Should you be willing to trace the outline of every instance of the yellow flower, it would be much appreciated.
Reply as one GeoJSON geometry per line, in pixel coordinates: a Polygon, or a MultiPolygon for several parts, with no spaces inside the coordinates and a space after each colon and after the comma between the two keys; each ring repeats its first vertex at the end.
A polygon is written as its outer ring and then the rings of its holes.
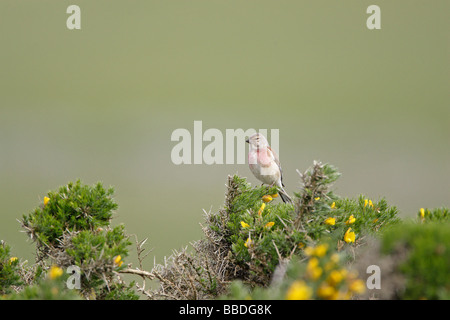
{"type": "Polygon", "coordinates": [[[325,255],[328,248],[328,245],[326,244],[321,244],[316,247],[306,247],[304,251],[307,256],[314,256],[321,257],[325,255]]]}
{"type": "Polygon", "coordinates": [[[357,279],[350,282],[349,286],[349,290],[354,293],[360,294],[364,293],[365,289],[365,286],[363,281],[359,279],[357,279]]]}
{"type": "Polygon", "coordinates": [[[327,272],[335,268],[337,264],[339,261],[339,255],[335,253],[333,254],[332,254],[329,260],[325,265],[324,268],[327,272]]]}
{"type": "Polygon", "coordinates": [[[44,205],[45,207],[50,200],[50,198],[45,196],[44,199],[44,205]]]}
{"type": "Polygon", "coordinates": [[[276,198],[280,195],[276,194],[269,195],[273,198],[276,198]]]}
{"type": "Polygon", "coordinates": [[[262,200],[266,203],[272,201],[273,199],[271,195],[264,195],[262,198],[262,200]]]}
{"type": "Polygon", "coordinates": [[[320,197],[315,197],[314,200],[316,201],[320,200],[320,197]]]}
{"type": "Polygon", "coordinates": [[[356,221],[356,219],[352,214],[346,222],[347,225],[352,224],[356,221]]]}
{"type": "Polygon", "coordinates": [[[328,247],[328,245],[326,244],[322,244],[318,245],[315,249],[315,250],[314,254],[318,257],[322,257],[326,254],[328,247]]]}
{"type": "Polygon", "coordinates": [[[321,285],[320,285],[318,289],[317,290],[317,294],[320,298],[325,299],[330,299],[328,300],[336,299],[338,295],[338,291],[332,286],[329,285],[325,283],[321,285]]]}
{"type": "Polygon", "coordinates": [[[337,253],[333,253],[330,258],[330,262],[331,260],[332,262],[337,264],[339,261],[339,255],[337,253]]]}
{"type": "Polygon", "coordinates": [[[9,260],[9,264],[11,264],[19,259],[16,257],[11,257],[9,260]]]}
{"type": "Polygon", "coordinates": [[[335,209],[336,207],[336,206],[335,202],[333,202],[330,207],[331,209],[335,209]]]}
{"type": "Polygon", "coordinates": [[[322,275],[322,271],[323,272],[321,267],[319,267],[319,262],[317,258],[313,257],[308,261],[307,268],[307,273],[308,277],[314,280],[316,280],[322,275]]]}
{"type": "Polygon", "coordinates": [[[263,227],[267,228],[271,228],[275,223],[276,222],[269,222],[263,227]]]}
{"type": "Polygon", "coordinates": [[[248,248],[252,246],[253,246],[253,242],[249,236],[244,244],[244,246],[248,248]]]}
{"type": "Polygon", "coordinates": [[[317,280],[322,274],[322,268],[318,267],[311,269],[308,272],[308,276],[313,280],[317,280]]]}
{"type": "Polygon", "coordinates": [[[335,220],[337,219],[330,217],[325,220],[325,224],[333,226],[334,224],[335,226],[335,220]]]}
{"type": "Polygon", "coordinates": [[[48,275],[51,280],[55,279],[63,275],[63,270],[57,266],[53,265],[50,269],[48,275]]]}
{"type": "Polygon", "coordinates": [[[313,257],[309,259],[307,266],[308,269],[312,269],[313,268],[318,267],[319,263],[319,260],[317,258],[313,257]]]}
{"type": "Polygon", "coordinates": [[[346,243],[355,242],[355,233],[353,232],[351,232],[351,228],[349,228],[346,232],[344,236],[344,240],[346,243]]]}
{"type": "Polygon", "coordinates": [[[288,290],[286,294],[286,299],[289,300],[307,300],[311,298],[312,294],[312,289],[308,286],[302,281],[298,280],[295,280],[291,285],[288,290]]]}
{"type": "Polygon", "coordinates": [[[301,242],[298,244],[299,249],[300,248],[301,249],[305,247],[305,244],[301,242]]]}
{"type": "MultiPolygon", "coordinates": [[[[345,278],[346,272],[342,272],[338,270],[334,270],[332,271],[331,271],[327,279],[327,281],[330,285],[335,286],[338,284],[345,278]]],[[[343,271],[345,271],[344,268],[343,271]]]]}
{"type": "Polygon", "coordinates": [[[420,216],[423,220],[425,217],[425,210],[426,209],[422,208],[420,210],[420,216]]]}
{"type": "Polygon", "coordinates": [[[114,264],[115,265],[119,267],[121,267],[123,263],[122,259],[120,255],[116,255],[118,256],[115,256],[113,260],[114,264]]]}
{"type": "Polygon", "coordinates": [[[266,205],[267,204],[263,203],[260,208],[258,212],[259,213],[257,214],[261,216],[264,209],[266,205]]]}
{"type": "Polygon", "coordinates": [[[373,208],[374,206],[373,207],[373,202],[371,200],[365,199],[364,203],[364,207],[366,207],[368,205],[373,208]]]}
{"type": "Polygon", "coordinates": [[[304,253],[308,256],[312,256],[314,253],[314,248],[312,247],[308,247],[310,246],[306,247],[304,250],[304,253]]]}
{"type": "Polygon", "coordinates": [[[251,226],[243,221],[239,222],[241,223],[242,228],[247,228],[251,226]]]}

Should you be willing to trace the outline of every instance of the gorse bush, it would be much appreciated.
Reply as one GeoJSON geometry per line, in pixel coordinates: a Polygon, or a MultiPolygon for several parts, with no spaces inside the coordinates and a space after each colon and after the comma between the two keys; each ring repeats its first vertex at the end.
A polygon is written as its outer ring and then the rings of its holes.
{"type": "MultiPolygon", "coordinates": [[[[333,166],[315,162],[312,168],[300,175],[303,183],[302,189],[295,193],[294,204],[274,203],[270,200],[275,191],[266,187],[252,188],[242,179],[235,176],[231,180],[233,186],[232,199],[227,200],[226,210],[220,212],[207,222],[215,232],[220,231],[216,237],[227,234],[227,247],[231,248],[228,258],[235,271],[234,277],[239,281],[232,291],[236,294],[236,287],[248,286],[252,288],[259,287],[255,297],[269,296],[278,299],[287,293],[279,290],[283,287],[269,288],[264,294],[261,288],[268,287],[273,280],[276,268],[280,266],[278,274],[284,275],[282,266],[289,264],[289,268],[303,270],[308,267],[301,265],[299,258],[309,257],[307,248],[327,246],[326,252],[341,251],[363,245],[365,236],[375,234],[385,227],[396,224],[399,220],[397,216],[398,212],[395,207],[389,207],[384,199],[375,202],[361,196],[356,199],[340,198],[329,189],[340,175],[333,166]],[[299,264],[299,268],[292,267],[293,264],[299,264]]],[[[311,290],[310,298],[351,298],[351,290],[339,290],[331,286],[321,277],[315,279],[292,280],[296,284],[302,283],[304,290],[311,290]],[[325,295],[326,290],[333,293],[325,295]]],[[[326,273],[322,267],[316,266],[319,271],[324,278],[326,273]]],[[[242,293],[235,297],[232,293],[228,298],[242,297],[242,293]]],[[[316,257],[309,260],[320,262],[316,257]]],[[[354,274],[346,271],[356,279],[354,274]]],[[[243,295],[248,296],[245,289],[243,295]]]]}
{"type": "Polygon", "coordinates": [[[399,227],[394,228],[384,234],[382,240],[381,253],[384,255],[389,255],[397,251],[403,251],[402,259],[396,262],[396,271],[403,276],[402,288],[397,293],[397,298],[406,299],[450,299],[450,279],[449,275],[450,267],[450,221],[441,221],[441,223],[431,222],[423,224],[411,223],[406,223],[399,227]]]}
{"type": "Polygon", "coordinates": [[[52,255],[57,265],[66,268],[72,265],[78,266],[85,276],[81,278],[82,291],[92,296],[93,292],[99,297],[115,295],[113,292],[116,288],[115,274],[124,268],[123,260],[128,254],[128,246],[132,244],[128,239],[124,232],[124,227],[120,225],[113,228],[101,228],[94,231],[86,230],[77,232],[67,233],[61,243],[65,250],[56,252],[52,255]]]}
{"type": "Polygon", "coordinates": [[[448,226],[449,209],[419,209],[417,221],[407,224],[399,219],[397,207],[389,206],[385,199],[371,199],[362,195],[355,198],[345,198],[335,194],[331,188],[340,176],[336,168],[328,164],[316,162],[304,173],[298,172],[302,187],[293,194],[293,203],[284,203],[278,200],[278,188],[268,186],[251,186],[244,177],[228,176],[224,206],[216,212],[206,212],[202,226],[203,238],[182,249],[178,250],[148,271],[144,269],[142,261],[148,254],[145,248],[146,239],[139,242],[136,238],[137,268],[123,261],[128,257],[131,243],[123,225],[111,226],[111,220],[118,207],[114,200],[114,188],[105,189],[100,182],[90,187],[78,181],[48,192],[40,205],[22,218],[21,225],[36,245],[36,264],[30,265],[11,255],[9,246],[2,242],[0,246],[0,297],[4,299],[138,299],[138,293],[150,299],[310,299],[393,298],[425,298],[434,299],[449,298],[446,270],[450,270],[449,253],[450,234],[448,226]],[[389,283],[380,295],[365,289],[364,275],[367,265],[375,256],[383,272],[383,283],[389,283]],[[80,287],[70,290],[68,284],[75,274],[67,271],[76,266],[80,287]],[[142,285],[137,282],[126,283],[121,277],[125,274],[134,275],[143,280],[142,285]],[[152,286],[145,286],[145,279],[158,282],[152,286]]]}
{"type": "Polygon", "coordinates": [[[0,243],[0,295],[5,295],[12,292],[14,287],[17,287],[23,284],[19,273],[20,268],[19,263],[19,259],[10,255],[10,247],[2,241],[0,243]]]}
{"type": "Polygon", "coordinates": [[[365,283],[357,277],[356,273],[352,271],[348,271],[341,253],[329,248],[328,244],[324,243],[314,247],[305,247],[305,253],[308,258],[300,260],[298,256],[294,256],[288,264],[278,266],[271,283],[269,287],[257,287],[252,290],[241,281],[234,281],[230,288],[230,294],[220,297],[223,299],[271,299],[304,300],[311,299],[320,300],[343,299],[349,299],[356,294],[364,292],[365,283]]]}
{"type": "Polygon", "coordinates": [[[234,196],[226,210],[211,218],[208,223],[210,228],[221,235],[226,233],[226,246],[231,249],[230,261],[235,268],[237,277],[251,281],[257,284],[267,283],[271,274],[281,258],[288,256],[297,248],[299,243],[305,241],[305,234],[291,227],[294,211],[292,205],[283,203],[273,204],[271,198],[277,196],[277,189],[264,187],[252,188],[244,179],[234,176],[231,181],[234,189],[234,196]],[[217,224],[221,219],[219,214],[225,214],[228,220],[225,225],[217,224]]]}
{"type": "Polygon", "coordinates": [[[86,185],[82,185],[79,180],[75,183],[70,183],[66,186],[61,187],[58,191],[51,191],[44,199],[44,204],[36,208],[30,215],[23,215],[22,226],[33,240],[37,240],[39,248],[49,245],[56,246],[66,230],[73,231],[92,230],[109,225],[113,211],[117,209],[117,205],[112,198],[114,191],[112,188],[105,190],[100,182],[92,187],[86,185]]]}
{"type": "MultiPolygon", "coordinates": [[[[165,265],[158,265],[147,278],[160,280],[161,286],[156,292],[145,292],[150,298],[157,297],[179,299],[216,298],[219,294],[234,298],[226,295],[229,290],[229,283],[235,281],[240,283],[232,287],[247,286],[249,291],[270,287],[277,273],[279,278],[285,276],[284,270],[289,265],[308,257],[305,248],[316,246],[325,241],[330,251],[335,250],[344,251],[364,244],[363,238],[399,221],[396,207],[389,207],[384,199],[374,202],[361,196],[357,199],[343,199],[334,194],[330,189],[332,185],[340,175],[333,166],[316,162],[311,169],[300,175],[303,183],[302,189],[295,193],[294,204],[281,203],[274,200],[277,196],[277,188],[264,186],[252,187],[244,178],[229,175],[224,207],[216,212],[206,212],[203,230],[206,238],[193,244],[194,252],[188,255],[185,251],[174,253],[165,265]]],[[[342,298],[351,296],[343,293],[329,296],[342,298]]],[[[316,286],[310,283],[311,289],[316,286]]]]}
{"type": "Polygon", "coordinates": [[[427,222],[425,223],[434,222],[442,222],[449,221],[450,219],[450,211],[448,208],[444,208],[428,209],[421,208],[419,211],[418,216],[422,222],[427,222]]]}
{"type": "Polygon", "coordinates": [[[106,191],[100,182],[93,186],[84,185],[79,181],[61,187],[56,191],[50,191],[44,198],[43,203],[22,219],[21,224],[29,236],[36,244],[36,265],[22,272],[27,274],[27,286],[21,290],[16,290],[21,293],[10,298],[51,298],[47,293],[58,292],[58,296],[65,296],[69,298],[75,296],[90,299],[106,299],[110,298],[119,299],[135,299],[139,297],[133,292],[134,282],[126,286],[118,276],[120,271],[123,267],[123,259],[128,256],[130,243],[122,225],[114,227],[110,225],[113,213],[118,208],[113,198],[114,189],[110,188],[106,191]],[[64,285],[65,271],[57,277],[47,275],[55,266],[61,270],[66,270],[71,266],[78,267],[80,288],[70,293],[64,285]],[[54,281],[48,282],[49,276],[54,281]]]}
{"type": "Polygon", "coordinates": [[[15,291],[7,296],[3,297],[11,300],[79,300],[81,297],[76,290],[67,290],[66,282],[68,277],[63,271],[62,269],[56,266],[53,266],[48,269],[48,274],[42,274],[34,279],[34,283],[24,286],[22,290],[15,291]]]}

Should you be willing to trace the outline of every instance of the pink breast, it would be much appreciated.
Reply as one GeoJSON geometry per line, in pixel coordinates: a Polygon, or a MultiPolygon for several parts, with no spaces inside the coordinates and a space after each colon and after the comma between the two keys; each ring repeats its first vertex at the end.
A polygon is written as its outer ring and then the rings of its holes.
{"type": "Polygon", "coordinates": [[[262,150],[259,150],[255,153],[257,153],[258,161],[261,165],[265,166],[270,165],[272,159],[268,156],[268,153],[266,149],[262,150]]]}

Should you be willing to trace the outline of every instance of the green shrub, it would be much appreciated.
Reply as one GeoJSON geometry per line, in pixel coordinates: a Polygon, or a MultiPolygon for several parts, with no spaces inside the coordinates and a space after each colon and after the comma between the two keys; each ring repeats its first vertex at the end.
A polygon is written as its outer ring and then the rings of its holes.
{"type": "MultiPolygon", "coordinates": [[[[292,227],[294,209],[292,205],[283,203],[264,202],[262,199],[264,195],[274,195],[278,193],[276,187],[269,188],[264,186],[253,188],[242,178],[234,175],[233,182],[236,186],[236,194],[227,209],[228,221],[226,225],[226,229],[222,231],[233,254],[231,258],[234,264],[240,267],[243,272],[243,277],[256,283],[266,283],[268,278],[279,262],[280,257],[286,257],[296,250],[299,243],[305,242],[305,234],[292,227]]],[[[211,229],[218,230],[218,226],[211,224],[211,229]]]]}
{"type": "Polygon", "coordinates": [[[278,187],[262,186],[252,187],[243,177],[229,175],[224,207],[216,212],[205,212],[205,220],[202,227],[205,237],[191,244],[193,250],[176,251],[161,264],[156,264],[151,271],[143,270],[142,264],[145,240],[136,242],[139,268],[133,269],[130,264],[124,265],[131,243],[123,225],[111,226],[111,220],[116,208],[113,188],[105,189],[100,182],[90,187],[78,181],[49,192],[41,205],[21,219],[22,226],[36,245],[36,263],[29,267],[18,259],[10,256],[10,248],[2,242],[0,246],[0,297],[4,299],[138,299],[133,287],[151,299],[214,299],[219,297],[233,299],[349,299],[363,291],[364,284],[350,269],[351,263],[358,270],[365,272],[367,261],[357,254],[358,250],[373,254],[388,268],[381,272],[394,280],[385,296],[412,299],[449,299],[450,283],[446,273],[450,268],[450,214],[447,208],[419,210],[416,223],[400,223],[397,208],[388,205],[385,199],[373,200],[361,195],[356,198],[341,198],[330,189],[341,174],[331,165],[314,162],[313,166],[300,175],[301,187],[292,197],[294,203],[283,203],[277,199],[278,187]],[[156,289],[125,282],[120,278],[120,274],[133,274],[145,279],[158,280],[159,284],[156,289]],[[68,273],[64,272],[69,266],[77,266],[80,272],[81,288],[77,290],[67,288],[68,273]],[[383,260],[382,254],[391,258],[383,260]]]}
{"type": "Polygon", "coordinates": [[[26,286],[21,290],[8,295],[3,296],[3,299],[12,300],[78,300],[82,297],[79,295],[77,290],[71,290],[66,287],[66,282],[68,275],[64,273],[62,269],[53,265],[48,271],[48,273],[44,273],[35,279],[35,283],[26,286]]]}
{"type": "Polygon", "coordinates": [[[10,248],[5,242],[1,241],[0,244],[0,296],[8,294],[12,292],[14,287],[17,287],[23,284],[19,273],[20,268],[19,259],[10,255],[10,248]]]}
{"type": "Polygon", "coordinates": [[[403,299],[450,299],[450,279],[449,275],[450,265],[450,224],[448,221],[444,223],[440,222],[420,223],[403,223],[396,227],[389,230],[382,236],[382,254],[389,255],[400,250],[403,252],[404,259],[398,262],[397,270],[405,279],[404,289],[399,294],[398,298],[403,299]]]}
{"type": "Polygon", "coordinates": [[[350,199],[346,198],[329,201],[318,199],[317,209],[309,217],[304,225],[304,228],[312,239],[320,241],[324,236],[332,238],[340,247],[345,241],[344,237],[347,231],[355,233],[355,243],[362,246],[364,236],[377,234],[382,229],[388,226],[394,225],[401,220],[398,217],[398,211],[396,207],[390,207],[384,198],[378,201],[367,200],[362,194],[356,199],[350,199]]]}
{"type": "Polygon", "coordinates": [[[345,253],[339,253],[335,250],[331,249],[326,242],[315,247],[308,247],[304,250],[308,259],[300,259],[296,256],[284,264],[279,265],[276,270],[269,286],[265,287],[256,287],[253,290],[240,281],[234,281],[230,287],[229,294],[221,297],[221,299],[256,299],[254,300],[269,299],[308,300],[310,299],[323,300],[350,299],[356,295],[363,293],[365,289],[365,284],[353,271],[349,271],[346,267],[345,258],[345,253]]]}
{"type": "Polygon", "coordinates": [[[423,222],[442,222],[449,221],[450,219],[450,211],[448,208],[442,207],[443,208],[427,209],[421,208],[418,213],[418,218],[423,222]]]}
{"type": "MultiPolygon", "coordinates": [[[[118,277],[119,272],[124,268],[123,259],[128,256],[130,242],[122,224],[111,228],[110,224],[113,213],[118,207],[113,198],[114,188],[105,189],[100,182],[92,186],[84,185],[78,180],[75,184],[71,182],[55,191],[50,191],[44,199],[44,203],[36,208],[28,215],[24,215],[21,222],[22,226],[30,237],[36,244],[38,270],[47,270],[54,265],[64,269],[70,266],[79,266],[81,274],[81,294],[86,298],[106,299],[110,298],[119,299],[135,299],[139,297],[131,289],[135,284],[126,285],[118,277]]],[[[44,288],[34,288],[26,294],[39,296],[45,293],[40,291],[44,288]]],[[[44,281],[41,285],[37,276],[34,282],[37,286],[46,286],[44,281]]]]}
{"type": "Polygon", "coordinates": [[[237,272],[236,277],[253,285],[267,285],[276,266],[284,259],[289,259],[294,255],[303,256],[303,247],[326,241],[334,248],[342,249],[348,246],[363,245],[363,236],[377,233],[380,229],[398,222],[398,209],[389,206],[384,198],[375,203],[361,196],[357,199],[342,199],[329,190],[340,174],[333,166],[316,162],[313,166],[300,176],[303,183],[302,189],[294,195],[294,205],[267,200],[267,195],[273,195],[277,193],[276,187],[251,187],[244,178],[236,176],[231,178],[230,187],[233,191],[227,196],[225,210],[211,216],[207,223],[210,228],[231,251],[230,260],[237,272]],[[346,236],[354,234],[354,239],[346,236]]]}
{"type": "MultiPolygon", "coordinates": [[[[114,280],[115,274],[125,267],[123,260],[128,254],[128,247],[131,243],[125,234],[123,224],[112,228],[101,229],[94,231],[86,230],[72,233],[68,233],[62,242],[65,250],[59,254],[54,254],[55,262],[60,266],[66,268],[72,265],[77,265],[85,276],[81,278],[82,282],[82,291],[89,295],[94,290],[97,297],[104,296],[111,296],[111,290],[118,285],[114,280]]],[[[123,284],[118,287],[123,288],[123,284]]],[[[122,290],[118,290],[119,295],[122,290]]]]}
{"type": "Polygon", "coordinates": [[[113,188],[105,190],[100,182],[93,186],[83,185],[79,179],[76,183],[69,182],[66,186],[60,187],[58,191],[50,191],[44,199],[44,204],[35,208],[31,214],[23,216],[22,225],[32,239],[37,241],[39,248],[49,245],[56,247],[61,239],[65,230],[74,231],[89,230],[93,231],[100,227],[109,225],[114,210],[116,210],[117,206],[112,197],[114,192],[113,188]]]}

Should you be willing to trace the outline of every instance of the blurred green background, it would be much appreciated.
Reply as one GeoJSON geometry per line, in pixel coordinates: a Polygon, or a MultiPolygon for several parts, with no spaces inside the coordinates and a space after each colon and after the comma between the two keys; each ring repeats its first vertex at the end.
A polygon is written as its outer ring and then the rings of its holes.
{"type": "MultiPolygon", "coordinates": [[[[413,217],[420,207],[450,206],[450,86],[449,0],[421,1],[406,0],[388,1],[283,1],[149,0],[129,1],[99,0],[93,1],[1,0],[0,9],[0,237],[12,246],[13,254],[33,260],[33,246],[20,231],[18,220],[40,203],[47,192],[76,179],[91,184],[100,181],[115,187],[119,209],[113,222],[125,224],[128,233],[147,238],[157,262],[165,255],[201,237],[202,210],[218,210],[222,204],[227,174],[237,173],[258,184],[246,165],[173,165],[170,156],[174,144],[170,139],[173,130],[183,127],[193,132],[193,120],[203,120],[203,129],[280,129],[280,153],[287,189],[292,194],[300,185],[296,169],[305,171],[315,159],[334,164],[344,174],[335,186],[336,194],[353,197],[363,193],[375,200],[383,196],[402,211],[402,217],[413,217]],[[381,6],[382,30],[368,30],[366,9],[371,3],[381,6]],[[72,3],[81,7],[81,30],[66,29],[67,8],[72,3]]],[[[153,257],[146,261],[151,267],[153,257]]]]}

